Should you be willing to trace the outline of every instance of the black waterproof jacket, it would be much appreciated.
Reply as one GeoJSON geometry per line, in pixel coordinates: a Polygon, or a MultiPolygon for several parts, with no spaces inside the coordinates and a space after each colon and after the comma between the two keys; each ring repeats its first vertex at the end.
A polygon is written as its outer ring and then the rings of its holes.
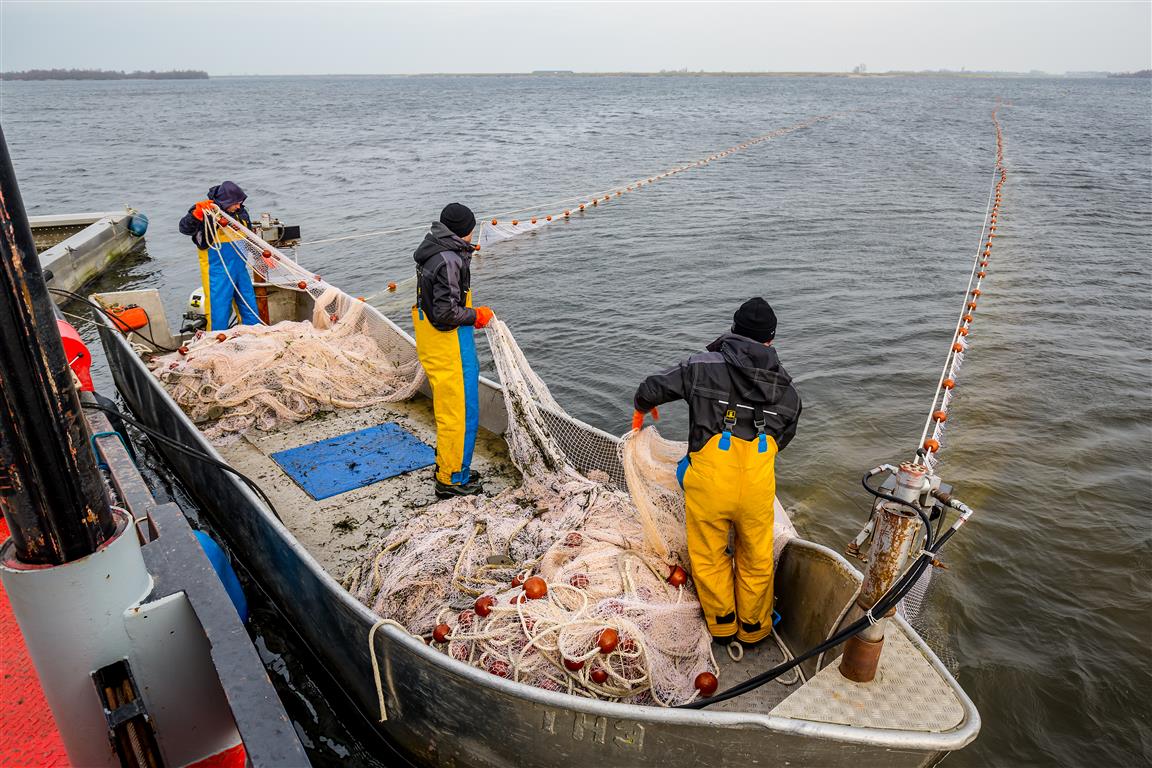
{"type": "MultiPolygon", "coordinates": [[[[209,189],[207,197],[223,210],[238,202],[242,203],[246,201],[246,196],[239,186],[232,182],[225,182],[209,189]]],[[[204,226],[202,221],[193,215],[196,206],[192,206],[178,224],[181,234],[191,236],[194,243],[199,250],[206,250],[207,246],[204,237],[204,226]]],[[[228,215],[236,219],[247,228],[251,229],[251,218],[246,208],[242,205],[237,211],[228,215]]]]}
{"type": "Polygon", "coordinates": [[[465,306],[465,297],[470,287],[470,262],[474,247],[454,234],[442,223],[435,222],[413,255],[417,266],[417,303],[426,318],[439,331],[450,331],[458,327],[475,325],[476,313],[474,309],[465,306]]]}
{"type": "Polygon", "coordinates": [[[757,434],[753,409],[759,407],[764,414],[765,432],[774,438],[779,449],[783,449],[795,435],[802,407],[800,397],[789,375],[780,364],[776,349],[739,335],[726,333],[708,346],[707,351],[696,354],[665,372],[648,377],[639,385],[634,398],[634,408],[645,412],[665,403],[683,399],[688,402],[690,419],[689,454],[700,450],[713,435],[723,432],[728,400],[735,398],[737,418],[731,434],[745,440],[753,440],[757,434]]]}

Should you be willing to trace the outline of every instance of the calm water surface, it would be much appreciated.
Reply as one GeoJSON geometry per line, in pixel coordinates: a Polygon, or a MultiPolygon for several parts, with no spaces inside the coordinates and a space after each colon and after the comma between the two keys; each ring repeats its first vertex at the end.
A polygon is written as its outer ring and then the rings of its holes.
{"type": "MultiPolygon", "coordinates": [[[[174,317],[199,280],[195,254],[175,222],[210,186],[230,177],[248,190],[252,212],[271,211],[304,229],[305,239],[426,225],[446,202],[458,200],[486,213],[602,190],[817,115],[837,113],[836,118],[630,195],[578,220],[486,250],[476,260],[474,293],[510,324],[539,373],[573,414],[613,433],[627,429],[632,392],[639,378],[698,349],[724,330],[735,307],[749,295],[765,295],[779,314],[778,348],[806,400],[799,435],[778,462],[779,492],[805,536],[839,550],[867,516],[858,478],[867,467],[908,457],[919,435],[977,244],[995,151],[989,112],[1000,97],[1009,177],[991,267],[953,409],[941,470],[979,514],[950,547],[928,609],[933,639],[984,716],[981,736],[948,765],[1135,765],[1152,760],[1152,592],[1150,588],[1152,456],[1152,268],[1152,89],[1147,81],[882,78],[220,78],[201,82],[3,83],[0,114],[30,212],[59,213],[137,206],[151,217],[149,260],[127,270],[127,284],[159,284],[174,317]]],[[[393,764],[344,729],[269,607],[258,610],[259,644],[318,763],[393,764]]],[[[369,295],[409,274],[418,231],[301,248],[300,261],[352,293],[369,295]]],[[[681,433],[685,413],[671,408],[661,429],[681,433]]]]}

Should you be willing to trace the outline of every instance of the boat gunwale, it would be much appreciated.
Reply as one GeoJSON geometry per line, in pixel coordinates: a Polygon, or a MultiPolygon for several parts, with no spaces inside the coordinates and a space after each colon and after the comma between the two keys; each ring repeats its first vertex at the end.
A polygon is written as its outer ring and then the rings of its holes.
{"type": "MultiPolygon", "coordinates": [[[[803,720],[767,713],[668,708],[610,702],[555,692],[499,677],[434,649],[419,638],[393,624],[382,624],[375,633],[402,645],[436,669],[466,681],[533,704],[595,716],[668,726],[681,725],[727,728],[759,727],[774,732],[873,747],[936,752],[950,752],[968,745],[979,733],[981,722],[977,708],[929,646],[902,617],[896,615],[893,621],[921,652],[961,703],[965,714],[958,725],[943,731],[908,731],[803,720]]],[[[367,640],[368,630],[385,620],[353,596],[320,563],[247,485],[227,471],[216,469],[263,518],[292,551],[340,603],[361,619],[367,640]]],[[[102,340],[112,337],[120,345],[152,387],[168,405],[173,417],[190,429],[207,455],[231,466],[175,402],[138,353],[112,325],[109,319],[101,315],[99,329],[102,340]]],[[[798,537],[787,544],[813,549],[847,566],[852,573],[859,574],[843,556],[827,547],[798,537]]],[[[371,649],[381,665],[381,687],[389,690],[395,708],[398,698],[388,684],[386,659],[379,656],[378,642],[371,649]]],[[[368,305],[397,334],[414,344],[412,337],[390,319],[368,305]]],[[[481,376],[481,382],[501,392],[502,386],[481,376]]],[[[617,442],[618,436],[590,427],[617,442]]],[[[109,365],[118,364],[109,355],[109,365]]]]}

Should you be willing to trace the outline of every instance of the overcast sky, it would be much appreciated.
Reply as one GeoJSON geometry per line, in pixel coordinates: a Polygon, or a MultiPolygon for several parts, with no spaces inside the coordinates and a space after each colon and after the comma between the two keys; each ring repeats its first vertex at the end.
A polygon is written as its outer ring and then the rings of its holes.
{"type": "Polygon", "coordinates": [[[714,71],[846,71],[863,62],[869,70],[962,69],[1059,72],[1087,70],[1127,71],[1152,67],[1152,2],[770,3],[466,3],[174,2],[64,2],[0,0],[0,68],[203,69],[213,75],[276,74],[479,72],[522,72],[543,69],[590,71],[648,71],[683,68],[714,71]]]}

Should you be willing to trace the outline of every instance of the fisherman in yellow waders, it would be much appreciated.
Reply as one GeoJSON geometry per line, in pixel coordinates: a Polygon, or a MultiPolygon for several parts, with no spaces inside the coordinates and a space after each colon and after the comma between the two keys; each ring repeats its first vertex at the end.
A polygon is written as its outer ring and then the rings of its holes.
{"type": "Polygon", "coordinates": [[[733,329],[710,344],[706,349],[669,370],[646,378],[635,392],[633,429],[642,428],[644,414],[669,401],[684,400],[688,402],[690,426],[688,453],[677,472],[685,492],[687,537],[692,574],[710,634],[718,642],[756,643],[768,636],[772,628],[773,600],[773,533],[775,488],[774,465],[776,455],[795,435],[802,400],[772,346],[777,324],[773,309],[760,297],[745,302],[735,313],[733,329]],[[733,551],[728,550],[731,529],[735,532],[733,551]]]}
{"type": "Polygon", "coordinates": [[[196,203],[179,222],[179,232],[191,237],[198,250],[208,330],[225,330],[229,327],[234,307],[241,325],[257,325],[261,323],[257,310],[257,303],[251,276],[242,245],[243,237],[239,232],[228,227],[213,229],[212,243],[206,233],[205,212],[216,206],[250,229],[252,221],[244,205],[247,196],[238,185],[228,180],[209,189],[207,199],[196,203]]]}
{"type": "Polygon", "coordinates": [[[475,220],[472,211],[458,202],[447,205],[414,254],[417,270],[417,301],[412,310],[418,356],[431,385],[437,431],[435,493],[441,499],[478,494],[484,492],[479,473],[470,469],[479,419],[479,370],[473,328],[483,328],[493,317],[492,309],[484,306],[473,308],[470,287],[470,260],[475,247],[471,243],[475,220]]]}

